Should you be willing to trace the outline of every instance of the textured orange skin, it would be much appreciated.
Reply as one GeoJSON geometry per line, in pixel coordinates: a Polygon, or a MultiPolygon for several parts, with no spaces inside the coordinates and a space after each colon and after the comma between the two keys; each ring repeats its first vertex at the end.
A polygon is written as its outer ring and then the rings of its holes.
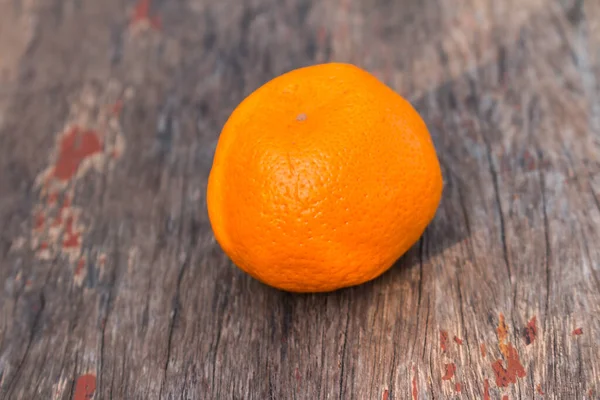
{"type": "Polygon", "coordinates": [[[368,72],[350,64],[328,63],[297,69],[271,80],[244,99],[233,112],[221,132],[208,182],[206,204],[217,243],[238,267],[263,283],[290,292],[325,292],[360,284],[375,278],[384,272],[417,241],[433,218],[440,202],[443,183],[439,162],[426,125],[410,104],[368,72]]]}

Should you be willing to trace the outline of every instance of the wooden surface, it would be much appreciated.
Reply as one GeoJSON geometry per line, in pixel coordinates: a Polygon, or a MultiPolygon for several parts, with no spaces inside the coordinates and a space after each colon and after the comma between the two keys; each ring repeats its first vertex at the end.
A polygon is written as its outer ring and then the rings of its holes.
{"type": "Polygon", "coordinates": [[[0,0],[0,381],[0,399],[456,399],[600,399],[600,0],[342,0],[154,1],[114,0],[0,0]],[[235,268],[214,241],[205,208],[206,181],[219,131],[231,111],[244,96],[272,77],[296,67],[332,60],[351,62],[370,70],[413,103],[429,126],[443,165],[445,187],[440,211],[420,242],[385,275],[363,286],[323,295],[291,295],[263,286],[235,268]]]}

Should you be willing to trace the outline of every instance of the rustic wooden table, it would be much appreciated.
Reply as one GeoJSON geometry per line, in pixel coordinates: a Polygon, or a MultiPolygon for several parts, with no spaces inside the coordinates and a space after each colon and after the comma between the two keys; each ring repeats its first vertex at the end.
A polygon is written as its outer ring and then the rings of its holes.
{"type": "Polygon", "coordinates": [[[302,0],[154,0],[0,0],[0,399],[516,399],[600,399],[600,0],[363,0],[320,1],[302,0]],[[331,60],[351,62],[371,71],[413,103],[428,123],[443,165],[446,188],[438,214],[420,242],[385,275],[365,285],[329,294],[293,295],[266,287],[236,269],[214,241],[205,207],[206,182],[218,134],[229,113],[245,95],[274,76],[297,67],[331,60]]]}

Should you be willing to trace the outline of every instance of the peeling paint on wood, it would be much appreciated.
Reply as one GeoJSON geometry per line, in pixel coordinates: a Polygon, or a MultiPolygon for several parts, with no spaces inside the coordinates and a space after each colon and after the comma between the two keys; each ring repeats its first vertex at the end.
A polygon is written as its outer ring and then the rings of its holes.
{"type": "Polygon", "coordinates": [[[492,368],[495,375],[496,383],[497,387],[506,387],[511,384],[515,384],[518,378],[526,377],[526,373],[516,349],[511,343],[508,343],[508,328],[505,321],[504,315],[500,312],[499,316],[499,320],[497,329],[498,343],[499,348],[506,362],[506,368],[503,364],[503,362],[500,358],[492,363],[492,368]]]}
{"type": "Polygon", "coordinates": [[[130,26],[134,28],[146,28],[148,27],[159,31],[162,27],[162,22],[160,16],[156,15],[152,15],[151,10],[150,4],[150,0],[138,0],[134,7],[131,19],[130,26]]]}
{"type": "Polygon", "coordinates": [[[96,389],[96,376],[93,374],[86,374],[77,378],[75,385],[75,389],[72,400],[88,400],[93,399],[96,389]]]}
{"type": "Polygon", "coordinates": [[[445,364],[445,372],[443,376],[442,375],[442,380],[449,380],[453,379],[454,375],[456,371],[456,365],[453,363],[447,363],[449,364],[445,364]]]}
{"type": "Polygon", "coordinates": [[[543,395],[545,394],[542,388],[541,384],[537,384],[536,386],[536,390],[538,394],[543,395]]]}
{"type": "Polygon", "coordinates": [[[412,396],[412,400],[418,400],[419,395],[417,371],[416,366],[413,365],[412,372],[413,372],[412,383],[412,390],[411,392],[412,396]]]}
{"type": "Polygon", "coordinates": [[[491,400],[490,396],[489,387],[489,382],[487,378],[484,380],[483,396],[484,400],[491,400]]]}
{"type": "Polygon", "coordinates": [[[98,133],[91,130],[85,130],[78,126],[69,126],[59,137],[58,154],[54,164],[43,179],[50,180],[57,180],[60,182],[66,182],[70,180],[77,174],[81,166],[81,173],[85,173],[86,168],[84,166],[86,161],[96,155],[101,154],[102,150],[102,145],[98,133]]]}
{"type": "MultiPolygon", "coordinates": [[[[84,88],[77,100],[72,103],[69,118],[62,131],[57,135],[54,148],[51,153],[49,166],[36,176],[36,189],[38,193],[38,202],[33,211],[32,248],[39,259],[50,260],[58,256],[66,256],[73,264],[80,263],[83,243],[87,228],[80,218],[86,213],[84,207],[74,204],[75,193],[81,179],[92,171],[103,173],[112,167],[116,159],[109,155],[123,155],[125,144],[119,121],[116,116],[105,104],[122,101],[124,92],[118,84],[110,82],[102,93],[90,88],[84,88]]],[[[81,281],[82,268],[77,264],[74,268],[74,275],[77,281],[81,281]]]]}
{"type": "Polygon", "coordinates": [[[448,332],[443,330],[441,330],[440,333],[440,347],[443,353],[447,351],[447,346],[449,338],[448,332]]]}
{"type": "Polygon", "coordinates": [[[527,324],[527,325],[524,329],[523,334],[526,345],[529,345],[534,342],[535,339],[537,335],[536,317],[535,316],[531,318],[531,319],[527,324]]]}
{"type": "Polygon", "coordinates": [[[507,344],[506,353],[505,357],[506,361],[506,367],[503,366],[502,360],[497,360],[491,365],[496,378],[496,385],[500,387],[506,387],[510,384],[515,384],[518,378],[526,377],[526,373],[517,353],[517,351],[511,344],[507,344]]]}
{"type": "Polygon", "coordinates": [[[508,329],[506,324],[504,315],[501,312],[499,315],[499,320],[497,330],[497,334],[499,346],[501,353],[506,357],[508,357],[508,344],[507,346],[508,329]]]}

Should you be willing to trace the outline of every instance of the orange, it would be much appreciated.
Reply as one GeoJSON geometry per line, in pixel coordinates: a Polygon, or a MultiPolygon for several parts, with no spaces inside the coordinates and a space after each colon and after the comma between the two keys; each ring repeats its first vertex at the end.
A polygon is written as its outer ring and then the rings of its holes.
{"type": "Polygon", "coordinates": [[[296,69],[275,78],[253,92],[238,105],[224,125],[218,141],[207,187],[207,208],[215,238],[223,250],[239,268],[265,284],[290,292],[324,292],[361,284],[377,277],[387,270],[417,241],[433,218],[440,202],[443,184],[441,170],[434,146],[425,123],[410,103],[365,70],[344,63],[327,63],[296,69]]]}

